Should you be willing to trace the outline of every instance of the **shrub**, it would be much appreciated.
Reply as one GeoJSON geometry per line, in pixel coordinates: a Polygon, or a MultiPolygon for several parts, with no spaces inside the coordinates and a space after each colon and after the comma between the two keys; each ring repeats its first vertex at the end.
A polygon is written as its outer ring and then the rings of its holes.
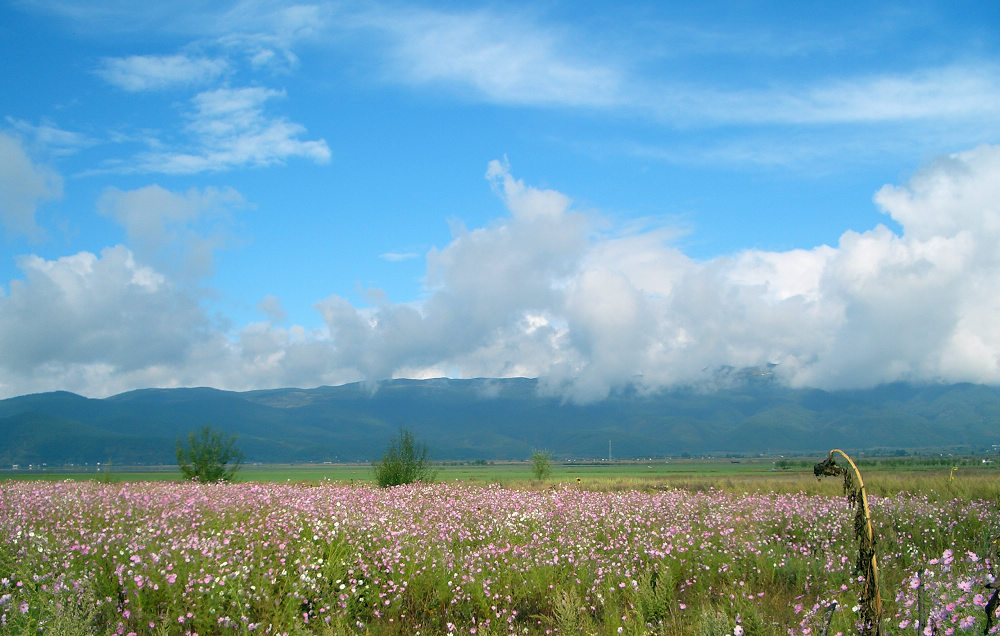
{"type": "Polygon", "coordinates": [[[243,462],[243,454],[237,446],[235,435],[225,436],[220,432],[214,431],[207,425],[196,432],[188,434],[186,447],[178,438],[177,443],[177,460],[179,468],[186,479],[196,479],[203,482],[231,481],[243,462]]]}
{"type": "Polygon", "coordinates": [[[435,473],[430,464],[428,457],[428,450],[425,444],[417,442],[413,434],[407,430],[401,428],[399,434],[391,440],[382,459],[373,463],[376,483],[382,487],[388,487],[412,483],[417,481],[428,482],[433,481],[435,473]]]}
{"type": "Polygon", "coordinates": [[[552,453],[547,451],[539,450],[533,450],[531,456],[532,468],[532,472],[536,480],[543,480],[551,475],[552,469],[551,461],[552,457],[552,453]]]}

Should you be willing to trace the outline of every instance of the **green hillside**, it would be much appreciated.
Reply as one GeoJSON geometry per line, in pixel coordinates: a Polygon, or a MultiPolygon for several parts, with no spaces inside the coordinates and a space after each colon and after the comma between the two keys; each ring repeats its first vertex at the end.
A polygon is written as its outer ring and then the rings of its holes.
{"type": "Polygon", "coordinates": [[[833,447],[899,449],[958,447],[987,448],[1000,442],[1000,388],[969,384],[920,386],[897,384],[866,390],[832,392],[786,388],[770,382],[749,379],[729,389],[712,392],[680,389],[645,395],[629,389],[592,404],[576,404],[539,393],[536,380],[519,378],[462,380],[392,380],[375,385],[351,384],[334,387],[227,392],[208,388],[138,390],[104,399],[90,399],[64,392],[30,395],[0,401],[0,465],[90,463],[173,464],[174,440],[205,424],[238,434],[248,462],[369,461],[379,454],[401,425],[412,430],[431,447],[435,460],[522,459],[534,448],[548,448],[560,459],[606,457],[610,439],[617,458],[713,453],[776,453],[820,451],[833,447]]]}

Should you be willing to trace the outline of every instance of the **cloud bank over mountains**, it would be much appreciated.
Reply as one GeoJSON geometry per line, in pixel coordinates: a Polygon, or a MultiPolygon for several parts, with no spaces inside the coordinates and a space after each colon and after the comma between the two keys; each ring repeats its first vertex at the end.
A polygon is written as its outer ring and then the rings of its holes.
{"type": "MultiPolygon", "coordinates": [[[[836,244],[782,252],[747,250],[698,263],[675,246],[676,228],[634,225],[619,227],[598,212],[575,208],[570,194],[534,187],[517,178],[507,160],[490,162],[485,176],[508,213],[479,228],[454,228],[451,242],[426,254],[425,292],[418,301],[396,302],[375,288],[364,308],[336,295],[316,300],[325,328],[313,329],[278,324],[285,314],[280,298],[270,294],[260,300],[261,322],[235,326],[205,308],[210,291],[199,284],[242,197],[235,189],[173,192],[155,185],[131,191],[107,189],[97,205],[102,214],[122,226],[130,243],[50,260],[32,254],[18,259],[22,275],[0,290],[0,397],[61,388],[97,397],[139,387],[204,385],[233,389],[330,384],[397,377],[541,377],[546,389],[578,401],[596,400],[631,382],[647,389],[711,382],[717,368],[774,364],[783,383],[832,389],[871,386],[891,381],[1000,383],[1000,147],[986,145],[931,161],[904,185],[887,185],[874,194],[874,202],[901,231],[880,225],[864,232],[847,231],[836,244]]],[[[34,232],[36,206],[59,193],[59,175],[31,161],[18,140],[0,135],[0,190],[19,194],[0,209],[4,226],[34,232]]]]}

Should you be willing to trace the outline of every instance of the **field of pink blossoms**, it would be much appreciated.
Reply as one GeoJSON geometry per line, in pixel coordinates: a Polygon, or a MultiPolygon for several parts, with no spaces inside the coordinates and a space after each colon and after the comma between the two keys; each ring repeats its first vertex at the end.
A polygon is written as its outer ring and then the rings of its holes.
{"type": "MultiPolygon", "coordinates": [[[[2,482],[0,486],[0,632],[78,634],[345,634],[819,634],[829,620],[829,635],[853,633],[859,586],[851,573],[857,550],[850,529],[852,514],[842,497],[681,491],[608,493],[566,487],[541,491],[458,484],[421,485],[382,490],[368,486],[261,484],[202,485],[172,483],[2,482]]],[[[995,502],[932,502],[918,495],[871,499],[879,546],[886,633],[982,634],[985,628],[992,539],[1000,533],[1000,513],[995,502]]]]}

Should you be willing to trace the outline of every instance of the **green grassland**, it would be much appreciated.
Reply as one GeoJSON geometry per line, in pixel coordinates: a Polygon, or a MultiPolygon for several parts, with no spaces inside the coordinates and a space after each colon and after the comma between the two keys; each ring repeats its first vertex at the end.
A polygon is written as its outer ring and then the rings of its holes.
{"type": "MultiPolygon", "coordinates": [[[[202,633],[241,633],[263,626],[295,634],[476,635],[575,633],[680,636],[733,636],[737,623],[747,636],[766,636],[806,627],[852,634],[859,588],[851,567],[858,549],[852,533],[854,514],[843,497],[840,478],[816,479],[811,467],[820,457],[557,462],[549,479],[533,480],[530,462],[438,463],[435,487],[373,488],[373,468],[368,464],[244,465],[234,484],[204,486],[183,482],[176,467],[100,466],[89,471],[21,470],[0,474],[0,507],[17,514],[0,515],[0,571],[11,583],[7,605],[0,606],[8,633],[110,633],[111,624],[139,633],[174,634],[183,628],[202,633]]],[[[947,606],[960,608],[944,627],[967,623],[981,633],[986,614],[967,589],[986,580],[984,559],[997,544],[1000,467],[981,458],[865,459],[860,466],[870,495],[883,498],[874,507],[887,626],[900,626],[947,606]],[[913,588],[913,577],[929,570],[927,590],[913,588]]]]}
{"type": "MultiPolygon", "coordinates": [[[[698,491],[713,489],[731,492],[772,492],[835,495],[841,487],[837,480],[818,480],[813,475],[812,464],[822,458],[798,458],[787,460],[768,458],[700,458],[646,461],[584,462],[555,463],[550,478],[543,481],[533,479],[530,462],[446,462],[435,465],[435,481],[442,482],[494,483],[507,487],[532,489],[555,487],[561,484],[595,490],[660,490],[674,488],[698,491]]],[[[1000,463],[982,464],[978,458],[914,458],[861,460],[859,464],[870,494],[888,496],[903,492],[920,492],[932,498],[982,499],[1000,501],[1000,463]]],[[[373,470],[370,464],[250,464],[242,467],[235,481],[272,483],[373,482],[373,470]]],[[[98,471],[21,470],[0,472],[0,479],[33,480],[167,481],[182,479],[176,467],[103,467],[98,471]]]]}

